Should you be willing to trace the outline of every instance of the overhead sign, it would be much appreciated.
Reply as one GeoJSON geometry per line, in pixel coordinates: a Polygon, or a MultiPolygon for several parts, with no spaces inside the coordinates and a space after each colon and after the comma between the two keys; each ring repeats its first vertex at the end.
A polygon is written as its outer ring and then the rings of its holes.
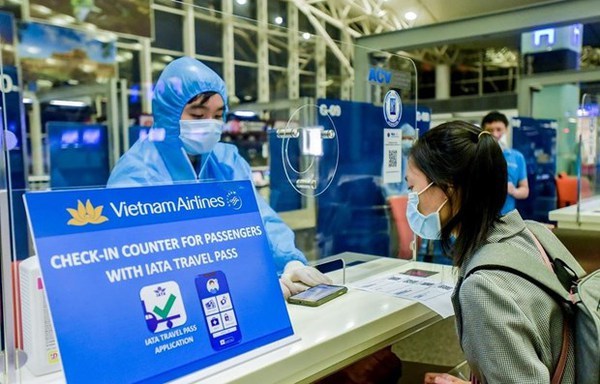
{"type": "MultiPolygon", "coordinates": [[[[13,15],[5,12],[0,12],[0,44],[1,56],[0,66],[15,66],[15,56],[14,33],[14,20],[13,15]]],[[[5,90],[4,90],[1,92],[10,92],[5,90]]]]}
{"type": "Polygon", "coordinates": [[[115,77],[116,67],[116,39],[100,39],[97,34],[90,32],[32,22],[28,23],[19,23],[19,33],[20,39],[18,50],[24,81],[34,81],[43,79],[55,82],[66,82],[70,80],[75,80],[81,83],[88,83],[105,82],[109,79],[115,77]]]}
{"type": "Polygon", "coordinates": [[[188,373],[205,369],[226,368],[228,359],[258,348],[269,349],[293,340],[293,332],[256,202],[252,184],[247,181],[147,187],[27,193],[25,198],[67,382],[104,383],[142,382],[162,383],[188,373]]]}
{"type": "Polygon", "coordinates": [[[150,0],[120,0],[116,2],[109,0],[29,0],[30,11],[32,17],[46,20],[63,25],[70,25],[91,30],[95,27],[103,30],[127,35],[143,37],[152,37],[151,7],[150,0]]]}
{"type": "Polygon", "coordinates": [[[411,74],[405,71],[391,69],[387,69],[380,67],[370,67],[367,80],[370,84],[393,87],[396,88],[410,90],[411,88],[411,74]]]}

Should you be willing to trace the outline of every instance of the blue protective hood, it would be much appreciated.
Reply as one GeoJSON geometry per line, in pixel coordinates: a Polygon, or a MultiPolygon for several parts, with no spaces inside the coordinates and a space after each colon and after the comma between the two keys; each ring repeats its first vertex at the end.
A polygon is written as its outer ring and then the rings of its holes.
{"type": "Polygon", "coordinates": [[[186,103],[199,94],[206,92],[216,92],[223,98],[225,109],[222,116],[226,116],[227,96],[225,82],[211,69],[199,61],[189,57],[183,57],[173,61],[166,66],[159,78],[154,89],[154,97],[152,103],[154,119],[153,128],[165,128],[165,141],[178,140],[180,118],[186,103]]]}

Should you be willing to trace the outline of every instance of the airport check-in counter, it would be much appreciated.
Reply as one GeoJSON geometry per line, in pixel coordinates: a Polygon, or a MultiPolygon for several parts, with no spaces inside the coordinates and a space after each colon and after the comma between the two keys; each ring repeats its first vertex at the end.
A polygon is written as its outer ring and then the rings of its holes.
{"type": "Polygon", "coordinates": [[[557,222],[557,228],[553,229],[555,234],[580,263],[587,272],[590,272],[600,268],[600,196],[597,195],[581,201],[579,208],[577,204],[554,210],[549,212],[549,219],[557,222]]]}
{"type": "Polygon", "coordinates": [[[600,231],[600,196],[598,195],[581,201],[579,208],[577,204],[554,210],[549,212],[549,219],[557,222],[557,226],[560,228],[569,229],[575,229],[596,231],[600,231]]]}
{"type": "MultiPolygon", "coordinates": [[[[300,340],[257,356],[203,379],[198,378],[202,375],[191,374],[172,381],[176,383],[202,383],[206,384],[231,383],[310,383],[350,364],[380,349],[407,338],[427,327],[442,322],[442,317],[423,305],[416,302],[402,299],[379,293],[350,288],[347,293],[318,307],[308,307],[288,304],[288,309],[295,334],[300,340]]],[[[450,279],[454,276],[451,267],[447,266],[346,252],[320,261],[320,263],[329,259],[343,258],[347,266],[345,270],[346,285],[379,274],[389,274],[415,268],[441,272],[434,275],[439,279],[450,279]]],[[[30,384],[53,384],[64,383],[63,373],[55,373],[35,378],[24,369],[21,383],[30,384]]],[[[328,273],[335,284],[342,284],[344,270],[336,270],[328,273]]]]}

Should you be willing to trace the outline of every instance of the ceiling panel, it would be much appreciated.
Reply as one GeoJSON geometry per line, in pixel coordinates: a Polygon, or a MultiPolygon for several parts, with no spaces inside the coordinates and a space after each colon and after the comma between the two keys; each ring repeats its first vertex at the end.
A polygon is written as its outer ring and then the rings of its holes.
{"type": "Polygon", "coordinates": [[[562,2],[568,0],[503,0],[493,1],[471,0],[389,0],[384,3],[387,9],[392,10],[397,13],[398,17],[403,17],[404,13],[408,11],[415,11],[419,16],[412,26],[419,26],[439,22],[454,20],[503,11],[540,4],[562,2]]]}

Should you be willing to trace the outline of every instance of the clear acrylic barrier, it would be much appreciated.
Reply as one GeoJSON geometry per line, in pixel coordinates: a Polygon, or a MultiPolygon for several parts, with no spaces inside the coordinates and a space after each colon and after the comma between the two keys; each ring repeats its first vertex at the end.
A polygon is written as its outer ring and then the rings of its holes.
{"type": "Polygon", "coordinates": [[[577,141],[579,145],[578,158],[578,177],[581,179],[586,178],[588,181],[579,183],[578,192],[579,198],[597,194],[600,190],[600,179],[599,175],[600,159],[599,146],[600,134],[599,130],[600,118],[600,96],[587,94],[582,97],[581,107],[578,112],[577,137],[577,141]],[[589,190],[582,191],[582,184],[589,184],[589,190]]]}
{"type": "MultiPolygon", "coordinates": [[[[104,188],[111,169],[129,147],[130,127],[137,127],[140,136],[162,143],[163,136],[141,129],[152,113],[150,92],[164,67],[175,58],[191,53],[224,78],[231,112],[222,141],[236,145],[240,158],[250,165],[251,173],[240,176],[254,180],[258,199],[266,198],[266,204],[280,214],[296,235],[296,247],[311,261],[347,251],[398,257],[399,237],[408,230],[401,217],[393,216],[388,200],[406,193],[404,169],[410,142],[429,127],[429,109],[417,105],[417,73],[413,60],[388,52],[380,52],[353,45],[347,31],[327,32],[290,3],[284,3],[283,26],[273,24],[271,8],[245,16],[238,8],[202,7],[186,2],[154,2],[154,18],[172,17],[184,22],[182,48],[161,46],[162,42],[176,38],[162,35],[163,27],[155,28],[155,40],[118,33],[95,47],[116,56],[100,67],[103,72],[94,72],[91,62],[83,63],[77,78],[57,79],[53,66],[62,56],[50,54],[39,62],[20,60],[17,53],[35,52],[36,46],[17,46],[14,37],[40,19],[11,21],[13,40],[0,39],[0,83],[2,94],[2,158],[0,162],[0,223],[2,252],[3,336],[6,382],[38,382],[60,378],[60,374],[33,376],[15,350],[23,348],[21,324],[13,310],[12,299],[18,297],[14,272],[16,264],[34,254],[22,200],[27,191],[104,188]],[[214,35],[210,42],[197,36],[209,30],[214,35]],[[234,112],[251,111],[254,117],[245,119],[234,112]],[[33,65],[40,65],[39,71],[30,71],[33,65]],[[188,36],[196,30],[196,38],[188,36]]],[[[85,33],[87,24],[73,21],[59,33],[85,33]]],[[[140,167],[155,167],[157,157],[141,157],[140,167]]],[[[198,181],[227,180],[227,176],[207,175],[198,181]]],[[[179,165],[193,165],[184,155],[179,165]]],[[[82,53],[73,47],[71,61],[82,53]]],[[[165,182],[149,178],[147,184],[165,182]]],[[[46,28],[59,27],[45,21],[46,28]]]]}
{"type": "MultiPolygon", "coordinates": [[[[585,94],[582,98],[581,106],[578,112],[577,127],[577,158],[576,162],[577,178],[577,201],[576,222],[580,224],[582,210],[589,210],[588,207],[582,209],[582,204],[585,204],[585,200],[597,195],[600,191],[600,133],[599,129],[600,119],[600,96],[596,95],[585,94]]],[[[594,205],[593,211],[599,211],[597,205],[594,205]]]]}

